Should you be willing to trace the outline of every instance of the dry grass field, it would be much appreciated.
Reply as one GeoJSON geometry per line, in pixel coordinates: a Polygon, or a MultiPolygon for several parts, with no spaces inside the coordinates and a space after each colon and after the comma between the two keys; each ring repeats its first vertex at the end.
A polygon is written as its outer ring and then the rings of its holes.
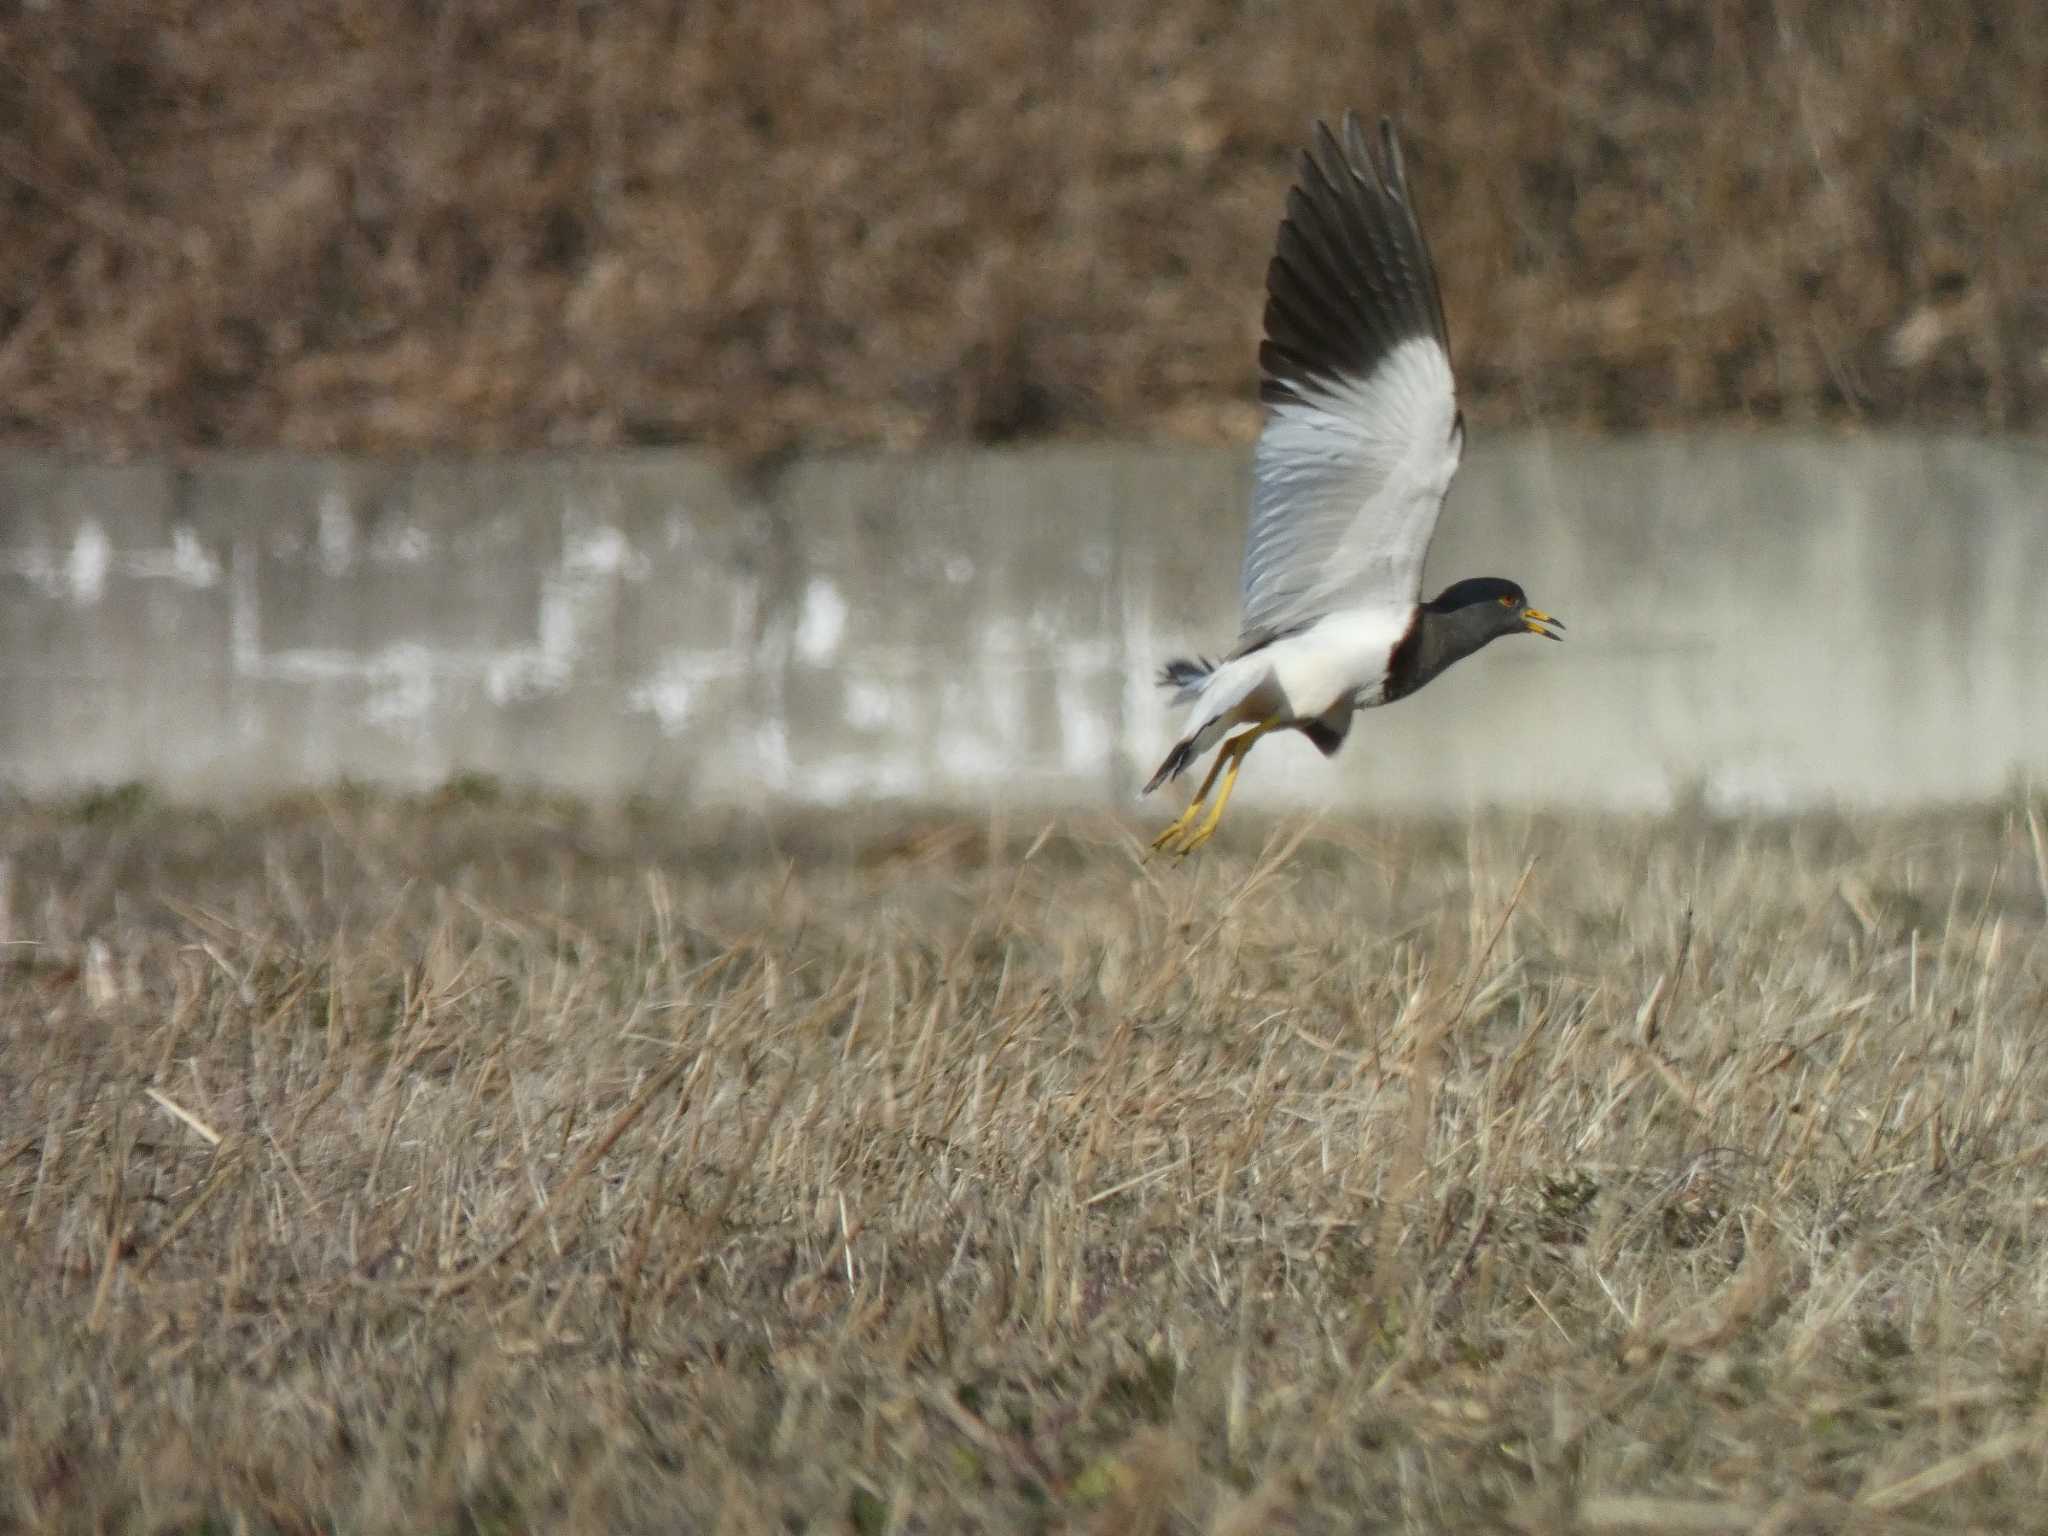
{"type": "Polygon", "coordinates": [[[417,801],[346,792],[232,815],[162,808],[135,794],[0,815],[6,954],[0,1045],[0,1526],[61,1531],[229,1532],[798,1531],[1966,1531],[2035,1526],[2048,1493],[2048,1147],[2043,843],[2025,802],[1909,818],[1481,820],[1242,825],[1199,861],[1143,867],[1131,827],[1104,819],[1009,825],[910,815],[688,826],[663,809],[584,809],[467,786],[417,801]]]}
{"type": "Polygon", "coordinates": [[[1402,114],[1441,268],[1467,406],[1477,426],[1907,425],[2034,432],[2048,419],[2048,32],[2031,0],[1489,1],[1446,7],[1395,0],[1177,0],[1171,5],[956,5],[937,0],[437,0],[97,0],[0,8],[0,442],[102,454],[228,447],[465,452],[638,443],[695,443],[752,459],[848,444],[903,446],[1063,434],[1243,442],[1251,436],[1260,284],[1295,155],[1312,118],[1352,107],[1402,114]]]}

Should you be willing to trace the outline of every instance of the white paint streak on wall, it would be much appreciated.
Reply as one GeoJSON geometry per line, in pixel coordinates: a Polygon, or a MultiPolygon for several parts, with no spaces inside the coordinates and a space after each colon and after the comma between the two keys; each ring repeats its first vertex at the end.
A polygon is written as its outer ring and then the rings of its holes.
{"type": "Polygon", "coordinates": [[[1061,726],[1061,762],[1069,772],[1082,773],[1105,768],[1114,743],[1104,715],[1102,690],[1095,686],[1104,673],[1093,654],[1097,647],[1069,647],[1085,653],[1060,671],[1056,687],[1056,704],[1061,726]]]}
{"type": "Polygon", "coordinates": [[[585,605],[579,583],[555,573],[544,579],[536,620],[536,644],[492,654],[484,669],[486,691],[493,702],[504,705],[559,691],[568,686],[581,649],[581,615],[585,605]]]}
{"type": "Polygon", "coordinates": [[[792,786],[794,766],[789,746],[787,723],[778,715],[760,718],[752,733],[761,765],[763,786],[779,793],[787,793],[792,786]]]}
{"type": "Polygon", "coordinates": [[[662,653],[651,668],[637,681],[626,686],[625,707],[629,713],[651,714],[664,738],[680,737],[709,687],[755,673],[757,660],[753,641],[760,594],[754,580],[737,576],[724,590],[730,601],[731,623],[726,627],[727,641],[723,647],[672,648],[662,653]]]}
{"type": "Polygon", "coordinates": [[[422,646],[402,644],[390,647],[374,659],[370,678],[371,691],[365,705],[365,716],[370,724],[407,735],[426,737],[432,733],[436,684],[434,659],[422,646]]]}
{"type": "Polygon", "coordinates": [[[794,637],[797,651],[804,661],[813,665],[824,665],[832,659],[843,637],[849,612],[848,605],[831,583],[821,578],[814,578],[807,585],[794,637]]]}
{"type": "Polygon", "coordinates": [[[633,581],[645,580],[651,571],[651,563],[645,555],[635,549],[622,531],[615,527],[600,524],[588,528],[571,530],[565,537],[561,574],[568,576],[608,576],[633,581]]]}
{"type": "Polygon", "coordinates": [[[557,570],[544,577],[536,618],[536,645],[511,649],[493,656],[486,670],[486,689],[495,703],[508,704],[559,691],[568,686],[582,646],[580,640],[587,582],[557,570]]]}
{"type": "Polygon", "coordinates": [[[942,735],[937,743],[936,758],[943,775],[961,784],[982,783],[993,786],[1018,771],[1019,763],[1014,755],[1004,751],[986,735],[971,731],[953,731],[942,735]]]}
{"type": "Polygon", "coordinates": [[[230,643],[232,668],[238,675],[249,677],[260,675],[262,663],[259,584],[260,554],[253,540],[242,540],[234,545],[231,556],[232,578],[230,609],[230,643]]]}
{"type": "Polygon", "coordinates": [[[626,702],[629,710],[654,714],[662,736],[672,738],[680,734],[687,721],[697,688],[687,677],[665,675],[634,686],[628,690],[626,702]]]}
{"type": "MultiPolygon", "coordinates": [[[[407,640],[365,651],[316,646],[265,651],[259,591],[260,554],[253,536],[238,543],[233,552],[230,633],[233,669],[242,678],[305,684],[354,682],[365,686],[364,720],[381,729],[423,739],[433,732],[436,702],[449,682],[478,683],[492,703],[501,705],[570,688],[587,650],[591,623],[620,581],[645,580],[652,566],[618,528],[603,524],[576,528],[573,511],[556,566],[543,574],[532,645],[510,647],[431,646],[407,640]]],[[[343,494],[333,490],[321,498],[316,518],[316,559],[323,574],[336,580],[349,575],[363,544],[343,494]]],[[[372,540],[366,552],[371,563],[412,564],[428,559],[434,551],[433,537],[418,526],[402,524],[372,540]]],[[[173,554],[193,576],[201,569],[174,546],[173,554]]],[[[287,559],[298,549],[274,542],[273,548],[287,559]]]]}
{"type": "Polygon", "coordinates": [[[628,711],[652,714],[663,736],[672,738],[681,735],[703,690],[709,685],[744,675],[749,668],[745,656],[727,652],[696,652],[674,651],[664,656],[652,673],[626,690],[625,700],[628,711]]]}
{"type": "Polygon", "coordinates": [[[0,573],[27,580],[41,595],[87,606],[106,597],[110,577],[171,581],[195,588],[208,588],[220,580],[221,564],[204,546],[190,527],[175,528],[169,547],[131,552],[118,551],[96,519],[82,521],[61,561],[46,543],[34,543],[0,555],[0,573]]]}
{"type": "Polygon", "coordinates": [[[483,669],[483,683],[487,696],[495,705],[506,706],[554,692],[567,683],[567,667],[555,665],[543,647],[539,650],[518,650],[491,657],[483,669]]]}
{"type": "Polygon", "coordinates": [[[303,685],[357,683],[367,686],[363,715],[368,724],[426,739],[433,732],[436,686],[442,678],[462,673],[424,646],[400,642],[368,653],[329,648],[296,648],[267,655],[245,674],[267,681],[303,685]]]}
{"type": "Polygon", "coordinates": [[[86,519],[78,528],[66,566],[66,582],[71,600],[81,605],[96,602],[103,594],[112,557],[111,544],[104,530],[96,520],[86,519]]]}
{"type": "Polygon", "coordinates": [[[180,527],[173,530],[170,548],[163,551],[146,551],[119,557],[118,568],[123,574],[140,579],[165,579],[198,589],[210,588],[222,578],[221,564],[202,544],[191,528],[180,527]]]}
{"type": "Polygon", "coordinates": [[[651,573],[651,561],[633,546],[622,530],[604,523],[582,526],[574,509],[566,513],[562,555],[555,569],[543,575],[534,646],[493,655],[483,669],[486,690],[492,701],[503,704],[567,690],[587,649],[586,638],[599,606],[609,598],[619,580],[641,582],[651,573]]]}
{"type": "Polygon", "coordinates": [[[896,691],[885,684],[869,678],[855,678],[846,685],[845,722],[859,730],[880,730],[889,725],[896,716],[896,691]]]}

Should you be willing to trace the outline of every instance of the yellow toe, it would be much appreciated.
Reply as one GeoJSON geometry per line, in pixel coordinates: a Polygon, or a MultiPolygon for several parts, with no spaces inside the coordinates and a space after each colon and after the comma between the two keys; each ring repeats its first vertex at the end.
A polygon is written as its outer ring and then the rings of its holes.
{"type": "Polygon", "coordinates": [[[1202,801],[1194,801],[1179,817],[1152,840],[1150,847],[1151,852],[1170,851],[1180,851],[1172,846],[1188,832],[1203,809],[1202,801]]]}

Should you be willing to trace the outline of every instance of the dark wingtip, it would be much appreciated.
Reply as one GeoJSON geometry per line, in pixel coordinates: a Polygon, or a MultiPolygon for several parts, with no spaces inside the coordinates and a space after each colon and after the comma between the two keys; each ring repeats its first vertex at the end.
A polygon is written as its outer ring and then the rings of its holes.
{"type": "Polygon", "coordinates": [[[1267,273],[1267,298],[1261,350],[1261,399],[1275,405],[1332,378],[1365,377],[1388,351],[1410,338],[1433,338],[1449,353],[1448,335],[1433,263],[1407,181],[1405,159],[1393,117],[1380,116],[1377,153],[1356,111],[1346,111],[1339,127],[1317,120],[1288,198],[1267,273]]]}

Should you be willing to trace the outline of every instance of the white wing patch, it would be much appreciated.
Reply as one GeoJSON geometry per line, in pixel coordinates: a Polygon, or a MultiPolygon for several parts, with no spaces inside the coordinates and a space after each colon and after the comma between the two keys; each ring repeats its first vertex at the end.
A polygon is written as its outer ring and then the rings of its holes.
{"type": "Polygon", "coordinates": [[[1295,626],[1344,610],[1398,610],[1404,619],[1418,601],[1424,560],[1463,447],[1448,356],[1434,337],[1411,337],[1394,346],[1364,380],[1328,379],[1292,386],[1295,398],[1273,403],[1255,454],[1255,489],[1243,571],[1244,637],[1295,626]]]}

